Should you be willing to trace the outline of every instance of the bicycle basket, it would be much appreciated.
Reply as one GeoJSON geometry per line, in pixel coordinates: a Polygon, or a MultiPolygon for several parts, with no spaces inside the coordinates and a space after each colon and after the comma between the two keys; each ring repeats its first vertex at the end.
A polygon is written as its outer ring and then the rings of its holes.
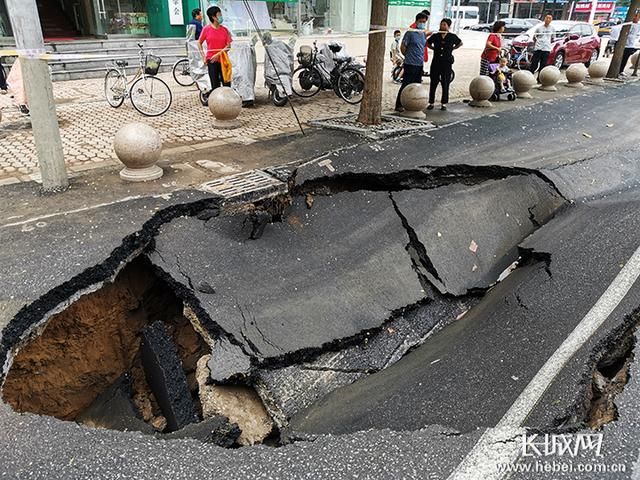
{"type": "Polygon", "coordinates": [[[300,47],[300,50],[297,56],[298,57],[298,61],[301,65],[306,67],[310,66],[313,60],[313,55],[312,50],[310,46],[304,45],[300,47]]]}
{"type": "Polygon", "coordinates": [[[155,75],[158,73],[162,60],[160,57],[151,54],[147,54],[145,58],[145,74],[150,75],[155,75]]]}

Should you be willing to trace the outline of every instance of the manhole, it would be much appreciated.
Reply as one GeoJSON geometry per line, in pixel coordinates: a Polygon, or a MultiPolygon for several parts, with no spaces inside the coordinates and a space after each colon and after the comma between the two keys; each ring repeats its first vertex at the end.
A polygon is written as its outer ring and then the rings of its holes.
{"type": "Polygon", "coordinates": [[[310,121],[309,124],[315,126],[346,131],[356,133],[372,139],[378,139],[408,133],[433,129],[436,128],[433,123],[425,120],[405,118],[392,115],[382,115],[382,124],[378,125],[368,126],[357,121],[357,114],[350,114],[348,115],[310,121]]]}
{"type": "Polygon", "coordinates": [[[253,170],[248,172],[244,172],[228,176],[204,183],[199,187],[204,191],[219,195],[227,199],[237,199],[240,197],[246,201],[255,201],[286,192],[287,184],[271,175],[261,170],[253,170]]]}

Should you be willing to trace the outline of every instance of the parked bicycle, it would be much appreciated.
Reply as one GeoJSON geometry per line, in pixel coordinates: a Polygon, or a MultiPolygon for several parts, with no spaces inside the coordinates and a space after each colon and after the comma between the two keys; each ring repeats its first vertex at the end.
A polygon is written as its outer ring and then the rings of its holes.
{"type": "Polygon", "coordinates": [[[180,86],[188,87],[196,84],[191,75],[191,71],[189,62],[189,58],[182,58],[175,62],[172,69],[172,74],[174,79],[180,86]]]}
{"type": "Polygon", "coordinates": [[[107,66],[107,71],[104,85],[107,102],[114,108],[120,107],[126,98],[130,99],[134,108],[143,115],[152,117],[164,114],[170,107],[172,100],[171,90],[165,82],[156,76],[161,64],[161,58],[154,55],[150,52],[146,52],[143,45],[139,43],[139,67],[130,83],[126,71],[128,64],[127,60],[115,60],[107,66]]]}
{"type": "Polygon", "coordinates": [[[331,60],[336,64],[330,72],[323,60],[319,58],[317,43],[314,41],[313,48],[306,46],[301,46],[297,57],[300,65],[293,73],[293,92],[300,97],[308,98],[314,96],[321,90],[333,89],[336,94],[349,104],[357,104],[361,102],[364,91],[365,78],[363,72],[365,66],[354,63],[352,57],[337,57],[336,55],[343,47],[338,44],[329,44],[328,47],[332,54],[331,60]]]}
{"type": "MultiPolygon", "coordinates": [[[[401,83],[402,81],[403,73],[404,69],[404,65],[398,65],[393,68],[391,78],[396,83],[401,83]]],[[[451,75],[450,82],[453,82],[455,78],[455,71],[451,70],[451,75]]],[[[422,77],[429,77],[429,73],[430,72],[426,71],[422,73],[422,77]]]]}

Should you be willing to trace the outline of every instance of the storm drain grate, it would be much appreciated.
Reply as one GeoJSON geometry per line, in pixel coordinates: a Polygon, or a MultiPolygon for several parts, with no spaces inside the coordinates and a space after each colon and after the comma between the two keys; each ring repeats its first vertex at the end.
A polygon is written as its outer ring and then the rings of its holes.
{"type": "Polygon", "coordinates": [[[204,183],[199,187],[204,191],[219,195],[227,199],[257,200],[286,192],[287,184],[261,170],[254,170],[228,176],[204,183]]]}
{"type": "Polygon", "coordinates": [[[315,126],[332,129],[347,131],[359,134],[375,140],[392,136],[421,131],[430,130],[436,128],[434,124],[426,120],[408,118],[391,115],[383,115],[381,125],[369,126],[357,122],[357,114],[350,114],[341,116],[310,121],[309,124],[315,126]]]}

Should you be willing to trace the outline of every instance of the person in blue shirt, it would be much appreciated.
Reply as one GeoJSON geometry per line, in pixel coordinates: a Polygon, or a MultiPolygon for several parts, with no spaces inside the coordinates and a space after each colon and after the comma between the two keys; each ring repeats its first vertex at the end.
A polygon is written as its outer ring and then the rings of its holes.
{"type": "Polygon", "coordinates": [[[203,18],[202,14],[201,9],[197,8],[192,11],[192,19],[189,23],[189,25],[195,25],[195,40],[199,40],[199,38],[203,28],[202,20],[203,18]]]}
{"type": "Polygon", "coordinates": [[[424,66],[424,53],[427,39],[426,30],[428,17],[424,12],[420,12],[416,17],[416,30],[411,29],[407,31],[404,36],[400,47],[401,52],[404,56],[404,73],[401,86],[397,96],[395,110],[400,112],[404,110],[401,103],[401,94],[405,87],[412,83],[422,83],[423,70],[424,66]]]}

